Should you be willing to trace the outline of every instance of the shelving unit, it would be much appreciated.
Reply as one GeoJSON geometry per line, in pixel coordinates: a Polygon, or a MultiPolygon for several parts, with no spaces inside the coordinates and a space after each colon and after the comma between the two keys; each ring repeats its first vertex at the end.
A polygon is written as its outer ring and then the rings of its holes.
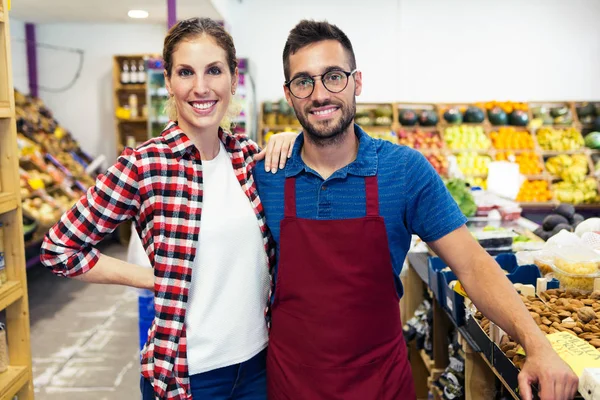
{"type": "Polygon", "coordinates": [[[113,99],[115,112],[116,156],[120,155],[126,146],[128,137],[133,137],[136,142],[142,142],[147,140],[149,136],[148,119],[144,112],[150,105],[147,104],[148,94],[148,75],[146,71],[146,75],[145,83],[141,84],[123,84],[121,81],[121,72],[124,61],[134,61],[137,65],[151,57],[158,57],[157,55],[151,54],[135,54],[131,55],[117,55],[113,56],[113,86],[114,90],[113,99]],[[137,95],[138,108],[138,116],[129,118],[124,118],[120,116],[116,115],[116,110],[120,107],[129,106],[129,95],[137,95]]]}
{"type": "Polygon", "coordinates": [[[23,235],[23,225],[19,183],[19,163],[16,140],[15,104],[13,93],[9,24],[6,0],[0,0],[0,221],[3,226],[3,241],[0,245],[3,248],[8,281],[0,285],[0,310],[5,310],[9,360],[10,365],[7,371],[0,373],[0,399],[12,399],[16,394],[19,400],[33,400],[33,386],[30,341],[29,318],[23,235]]]}

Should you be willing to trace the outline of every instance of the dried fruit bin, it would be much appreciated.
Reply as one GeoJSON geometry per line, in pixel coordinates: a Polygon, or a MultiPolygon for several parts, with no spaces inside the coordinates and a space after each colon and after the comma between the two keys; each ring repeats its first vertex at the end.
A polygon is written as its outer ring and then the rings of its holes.
{"type": "Polygon", "coordinates": [[[559,280],[561,288],[568,289],[578,289],[591,292],[594,288],[594,283],[595,279],[600,277],[600,256],[596,253],[590,250],[574,245],[568,246],[555,246],[550,249],[551,261],[550,267],[552,268],[554,277],[559,280]]]}

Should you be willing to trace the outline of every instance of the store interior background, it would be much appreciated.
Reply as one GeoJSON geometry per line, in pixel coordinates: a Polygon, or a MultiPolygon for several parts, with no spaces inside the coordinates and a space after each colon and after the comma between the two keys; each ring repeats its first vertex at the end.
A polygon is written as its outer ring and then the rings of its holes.
{"type": "MultiPolygon", "coordinates": [[[[281,54],[289,30],[302,18],[326,19],[342,28],[351,39],[365,84],[358,102],[447,102],[501,100],[525,101],[544,100],[594,100],[600,91],[600,37],[597,26],[600,16],[600,0],[388,0],[350,1],[212,0],[177,0],[177,19],[201,15],[223,20],[234,38],[239,57],[248,57],[258,102],[281,99],[283,76],[281,54]]],[[[60,94],[40,90],[40,95],[63,126],[67,127],[87,152],[96,156],[104,153],[109,163],[115,159],[114,109],[112,97],[112,56],[116,54],[161,53],[166,29],[166,0],[115,0],[99,2],[80,1],[12,0],[11,27],[14,79],[14,87],[28,94],[26,47],[24,43],[26,22],[35,23],[37,42],[84,50],[84,62],[80,77],[71,89],[60,94]],[[148,20],[130,20],[126,15],[129,8],[143,8],[151,12],[148,20]]],[[[60,87],[70,82],[77,69],[77,54],[38,48],[38,81],[41,86],[60,87]]]]}

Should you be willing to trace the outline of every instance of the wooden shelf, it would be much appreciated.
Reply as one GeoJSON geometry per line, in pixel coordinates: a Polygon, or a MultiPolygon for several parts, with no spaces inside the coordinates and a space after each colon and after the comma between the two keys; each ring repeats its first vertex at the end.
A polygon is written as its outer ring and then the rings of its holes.
{"type": "Polygon", "coordinates": [[[13,366],[9,366],[8,370],[0,374],[0,399],[6,399],[10,400],[23,388],[30,378],[27,367],[13,366]]]}
{"type": "Polygon", "coordinates": [[[283,131],[286,129],[291,129],[295,131],[301,131],[303,128],[301,126],[291,125],[264,125],[264,130],[271,131],[283,131]]]}
{"type": "Polygon", "coordinates": [[[13,115],[12,111],[10,108],[10,106],[3,104],[5,103],[0,103],[0,118],[11,118],[13,115]]]}
{"type": "Polygon", "coordinates": [[[0,23],[5,22],[5,15],[3,11],[1,9],[0,11],[0,23]]]}
{"type": "Polygon", "coordinates": [[[119,119],[117,120],[121,123],[145,123],[148,121],[147,118],[143,117],[135,117],[137,118],[121,119],[119,119]]]}
{"type": "Polygon", "coordinates": [[[123,91],[131,90],[132,91],[145,91],[146,89],[146,85],[144,84],[132,84],[130,85],[120,85],[116,87],[116,90],[123,91]]]}
{"type": "Polygon", "coordinates": [[[0,310],[4,310],[13,303],[18,300],[23,296],[23,292],[22,287],[20,282],[16,281],[8,281],[0,286],[0,310]]]}
{"type": "Polygon", "coordinates": [[[0,193],[0,214],[2,214],[15,210],[18,206],[16,196],[12,193],[0,193]]]}
{"type": "Polygon", "coordinates": [[[430,373],[433,371],[435,363],[434,362],[427,354],[425,351],[426,350],[421,350],[420,353],[422,359],[425,365],[425,366],[430,373]]]}

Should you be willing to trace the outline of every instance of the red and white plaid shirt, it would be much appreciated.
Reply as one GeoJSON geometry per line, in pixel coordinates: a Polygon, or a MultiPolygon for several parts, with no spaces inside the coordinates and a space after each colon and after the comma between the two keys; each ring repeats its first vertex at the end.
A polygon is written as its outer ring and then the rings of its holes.
{"type": "MultiPolygon", "coordinates": [[[[203,194],[202,166],[199,151],[175,122],[170,122],[160,137],[151,140],[137,149],[126,149],[113,166],[103,175],[99,176],[96,183],[60,220],[47,234],[42,245],[41,261],[58,275],[70,277],[82,274],[93,268],[99,257],[99,251],[94,246],[126,220],[133,219],[154,269],[155,316],[148,340],[142,351],[142,375],[153,383],[155,395],[161,399],[191,399],[186,352],[185,316],[197,243],[199,236],[203,194]]],[[[269,259],[269,265],[273,266],[274,250],[273,243],[265,223],[265,216],[252,175],[253,157],[259,150],[257,145],[245,137],[220,131],[219,136],[231,158],[236,177],[254,209],[263,238],[264,247],[269,259]]]]}

